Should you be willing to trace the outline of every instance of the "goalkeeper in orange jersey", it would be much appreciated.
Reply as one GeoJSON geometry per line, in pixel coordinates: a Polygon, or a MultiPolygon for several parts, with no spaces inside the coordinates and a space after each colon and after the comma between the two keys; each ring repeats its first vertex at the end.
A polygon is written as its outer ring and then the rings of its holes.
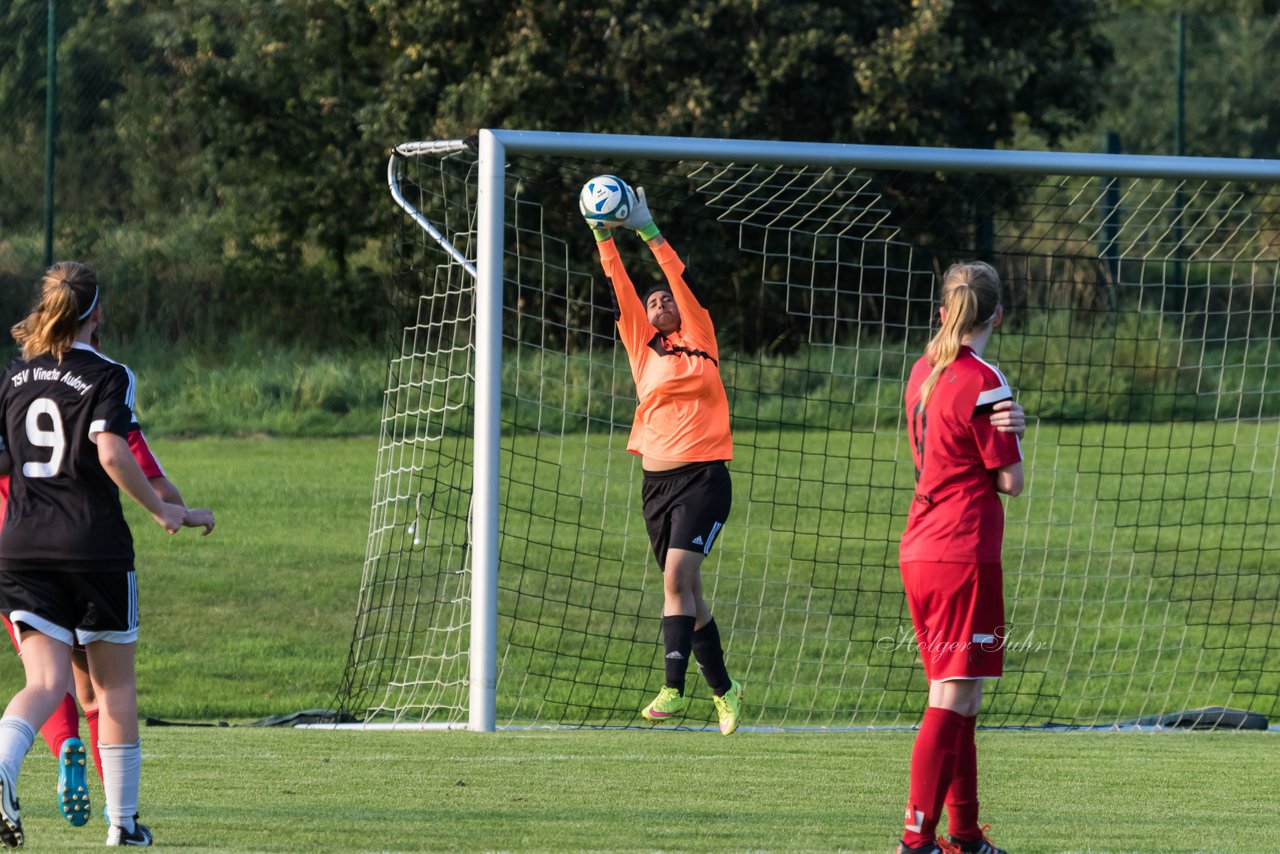
{"type": "Polygon", "coordinates": [[[640,714],[648,721],[659,722],[684,713],[690,702],[685,691],[689,656],[695,657],[713,694],[721,734],[730,735],[739,727],[743,689],[727,672],[719,632],[703,594],[700,568],[727,520],[731,505],[731,481],[726,463],[732,456],[728,401],[719,371],[719,354],[713,322],[679,256],[662,235],[649,212],[644,190],[626,188],[630,213],[617,224],[634,230],[646,243],[662,269],[666,282],[639,294],[626,271],[613,238],[613,230],[589,218],[603,268],[613,287],[616,325],[628,356],[638,400],[627,449],[641,457],[643,472],[643,512],[652,547],[664,580],[663,632],[665,652],[665,686],[640,714]]]}

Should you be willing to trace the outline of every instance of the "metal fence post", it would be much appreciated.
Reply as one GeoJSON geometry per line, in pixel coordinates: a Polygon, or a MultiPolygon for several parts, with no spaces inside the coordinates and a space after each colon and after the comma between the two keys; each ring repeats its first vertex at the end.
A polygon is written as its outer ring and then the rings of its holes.
{"type": "Polygon", "coordinates": [[[57,93],[56,95],[57,0],[48,0],[47,35],[45,145],[45,204],[44,227],[44,261],[46,268],[53,264],[54,203],[57,93]]]}

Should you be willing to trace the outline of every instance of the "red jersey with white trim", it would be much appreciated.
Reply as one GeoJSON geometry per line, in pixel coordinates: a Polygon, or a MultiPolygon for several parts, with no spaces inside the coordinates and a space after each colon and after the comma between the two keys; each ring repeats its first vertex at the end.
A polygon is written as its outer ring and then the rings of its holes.
{"type": "Polygon", "coordinates": [[[916,472],[916,487],[900,549],[900,561],[964,562],[993,563],[1000,561],[1004,527],[1004,510],[995,486],[995,470],[1023,460],[1017,435],[999,432],[990,422],[993,405],[1014,396],[1004,377],[995,366],[981,359],[968,346],[962,346],[956,360],[942,372],[925,408],[920,408],[921,387],[933,369],[926,356],[918,360],[912,369],[905,397],[910,445],[916,472]]]}
{"type": "Polygon", "coordinates": [[[673,248],[664,240],[658,245],[649,244],[667,280],[681,316],[681,329],[670,335],[662,335],[648,320],[646,310],[624,267],[613,239],[598,243],[602,266],[614,289],[620,337],[628,356],[639,399],[628,443],[629,452],[675,462],[730,461],[733,452],[727,396],[719,372],[717,343],[712,319],[685,279],[685,266],[673,248]]]}

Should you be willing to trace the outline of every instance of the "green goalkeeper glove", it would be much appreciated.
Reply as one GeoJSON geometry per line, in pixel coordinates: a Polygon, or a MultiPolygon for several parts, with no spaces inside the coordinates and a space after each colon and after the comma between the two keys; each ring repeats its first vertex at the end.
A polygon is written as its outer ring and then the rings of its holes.
{"type": "Polygon", "coordinates": [[[621,225],[635,230],[643,240],[649,241],[658,236],[660,232],[653,219],[648,207],[644,188],[640,187],[633,192],[631,209],[627,217],[622,221],[621,225]]]}

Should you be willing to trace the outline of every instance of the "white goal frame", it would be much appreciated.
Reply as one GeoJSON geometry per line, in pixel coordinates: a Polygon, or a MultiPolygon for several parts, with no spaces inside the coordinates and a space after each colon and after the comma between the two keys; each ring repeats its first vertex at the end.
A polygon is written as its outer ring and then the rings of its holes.
{"type": "MultiPolygon", "coordinates": [[[[477,253],[473,264],[407,201],[400,189],[397,160],[461,149],[464,141],[412,142],[396,146],[388,167],[388,181],[394,200],[475,278],[475,416],[473,484],[470,533],[472,560],[468,730],[494,732],[496,720],[499,516],[500,412],[502,358],[503,264],[506,163],[508,155],[559,155],[595,158],[685,160],[929,171],[939,170],[990,173],[1033,173],[1083,177],[1201,179],[1280,182],[1280,161],[1001,150],[946,149],[822,143],[499,130],[481,130],[478,135],[477,253]]],[[[393,728],[446,728],[440,725],[394,724],[393,728]]]]}

